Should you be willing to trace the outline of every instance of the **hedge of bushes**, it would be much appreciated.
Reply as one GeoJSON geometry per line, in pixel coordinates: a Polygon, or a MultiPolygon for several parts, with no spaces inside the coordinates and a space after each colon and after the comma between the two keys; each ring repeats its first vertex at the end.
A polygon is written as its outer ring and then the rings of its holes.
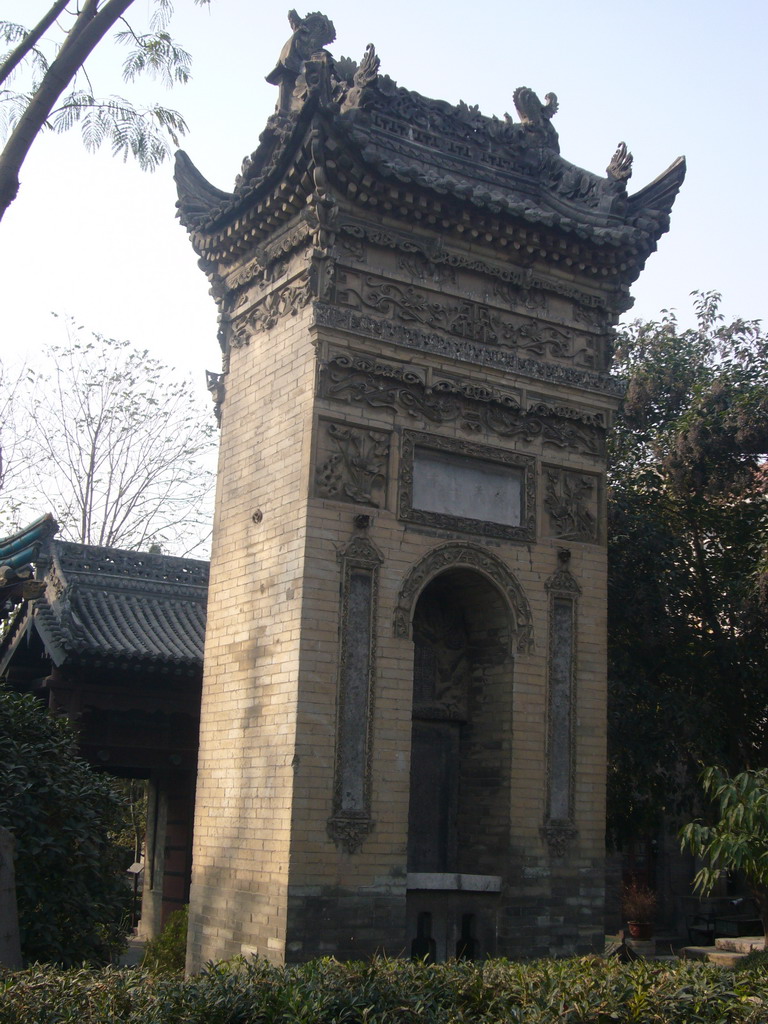
{"type": "Polygon", "coordinates": [[[237,960],[213,966],[186,981],[180,974],[154,974],[144,969],[65,970],[40,966],[0,977],[0,1023],[5,1024],[278,1024],[515,1024],[622,1024],[764,1024],[768,1019],[768,975],[764,968],[734,973],[707,964],[685,963],[673,966],[644,962],[623,965],[597,957],[523,964],[497,961],[435,965],[379,959],[370,962],[342,964],[329,959],[281,969],[260,960],[237,960]]]}

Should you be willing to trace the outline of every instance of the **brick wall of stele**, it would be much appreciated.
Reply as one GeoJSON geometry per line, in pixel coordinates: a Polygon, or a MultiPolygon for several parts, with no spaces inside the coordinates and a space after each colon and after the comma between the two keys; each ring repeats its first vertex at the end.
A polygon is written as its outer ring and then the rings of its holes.
{"type": "MultiPolygon", "coordinates": [[[[332,421],[389,439],[386,478],[377,508],[365,503],[317,496],[324,463],[316,454],[309,479],[300,676],[297,722],[286,955],[293,960],[323,955],[364,956],[381,949],[394,956],[408,952],[412,938],[406,918],[407,838],[414,645],[408,637],[394,635],[393,615],[409,572],[436,549],[448,544],[489,552],[514,575],[530,607],[533,641],[529,649],[515,648],[506,683],[510,699],[502,709],[500,757],[509,763],[508,845],[502,870],[502,892],[490,904],[495,920],[495,953],[514,956],[592,950],[602,942],[605,752],[605,552],[601,536],[592,543],[569,542],[569,570],[580,589],[577,606],[574,725],[573,817],[577,833],[563,854],[554,852],[543,831],[547,815],[548,755],[547,712],[549,637],[547,581],[558,571],[563,540],[550,534],[544,500],[548,466],[602,476],[603,455],[555,449],[538,440],[523,447],[533,460],[537,537],[524,543],[405,523],[396,515],[403,438],[414,426],[460,442],[467,437],[457,424],[432,425],[381,406],[318,399],[315,411],[315,452],[321,452],[323,424],[332,421]],[[327,823],[333,812],[335,738],[339,695],[341,556],[354,537],[365,536],[383,556],[378,576],[371,749],[369,753],[371,831],[354,853],[329,841],[327,823]],[[370,517],[364,529],[355,520],[361,512],[370,517]]],[[[535,386],[534,391],[561,403],[584,401],[575,390],[535,386]]],[[[318,331],[319,356],[337,345],[362,347],[358,341],[318,331]]],[[[520,445],[480,431],[471,440],[501,450],[520,451],[520,445]]],[[[365,350],[394,365],[404,354],[366,341],[365,350]]],[[[428,360],[435,372],[456,372],[456,362],[428,360]]],[[[498,382],[485,368],[476,378],[489,385],[498,382]]],[[[411,362],[424,366],[423,354],[411,362]]],[[[510,383],[499,373],[498,385],[510,383]]],[[[598,514],[603,523],[602,494],[598,514]]]]}
{"type": "Polygon", "coordinates": [[[193,857],[188,960],[193,970],[209,959],[255,951],[279,961],[284,955],[292,801],[292,754],[295,733],[304,561],[307,479],[312,423],[314,363],[305,313],[282,318],[272,330],[256,334],[248,344],[231,349],[226,405],[223,413],[206,642],[193,857]]]}
{"type": "MultiPolygon", "coordinates": [[[[278,962],[329,954],[344,957],[409,953],[417,916],[426,910],[457,921],[468,909],[477,913],[480,951],[510,956],[581,952],[598,947],[602,934],[605,755],[605,589],[604,432],[616,403],[610,392],[568,383],[593,379],[572,364],[526,374],[439,353],[409,348],[401,323],[391,319],[382,329],[393,341],[322,322],[333,315],[309,302],[292,315],[286,310],[254,329],[247,344],[232,347],[226,381],[206,645],[188,955],[191,970],[209,959],[256,952],[278,962]],[[472,680],[474,759],[494,774],[496,821],[476,817],[481,835],[469,836],[472,853],[457,851],[455,872],[492,880],[495,888],[468,892],[408,887],[408,853],[414,654],[409,625],[420,594],[432,579],[449,570],[466,599],[471,589],[507,612],[506,656],[489,668],[476,659],[472,680]],[[525,528],[520,531],[421,515],[412,498],[413,459],[419,446],[454,458],[516,467],[524,474],[525,528]],[[572,749],[556,780],[550,707],[562,654],[553,648],[552,607],[558,599],[572,606],[572,749]],[[565,819],[552,821],[552,787],[567,786],[565,819]],[[354,774],[365,776],[349,810],[343,788],[354,774]],[[505,408],[524,410],[525,430],[504,423],[505,408]],[[345,700],[359,709],[354,730],[345,725],[345,700]],[[354,598],[350,586],[356,571],[364,586],[354,598]],[[574,528],[567,517],[575,511],[587,518],[574,528]],[[490,392],[503,396],[488,416],[490,392]],[[359,603],[367,593],[370,622],[359,603]],[[584,484],[583,502],[571,492],[584,484]]],[[[580,300],[562,298],[580,283],[561,275],[549,298],[549,329],[589,359],[605,338],[570,319],[580,300]]],[[[496,294],[476,270],[432,287],[431,300],[479,308],[478,297],[496,294]]],[[[363,302],[368,284],[359,268],[338,259],[335,297],[344,324],[352,323],[344,304],[363,302]]],[[[369,247],[366,271],[409,285],[392,252],[369,247]]],[[[517,312],[512,327],[531,320],[517,312]]]]}

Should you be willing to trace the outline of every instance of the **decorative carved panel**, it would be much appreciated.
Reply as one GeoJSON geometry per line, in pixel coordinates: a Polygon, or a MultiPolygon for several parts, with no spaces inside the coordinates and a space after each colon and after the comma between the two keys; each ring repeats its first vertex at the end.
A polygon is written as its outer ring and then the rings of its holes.
{"type": "Polygon", "coordinates": [[[295,316],[303,308],[309,304],[313,297],[310,285],[310,273],[308,271],[270,292],[254,306],[241,315],[235,314],[232,318],[232,333],[231,346],[236,347],[249,344],[252,335],[273,328],[282,317],[290,315],[295,316]]]}
{"type": "MultiPolygon", "coordinates": [[[[535,540],[535,498],[534,459],[528,456],[466,441],[413,431],[404,431],[402,440],[398,504],[398,514],[401,519],[442,529],[467,531],[475,534],[527,541],[535,540]],[[461,470],[466,470],[467,487],[479,487],[475,472],[487,466],[502,472],[505,468],[513,471],[518,479],[518,524],[514,524],[511,516],[504,521],[494,522],[486,517],[494,512],[479,492],[477,498],[479,511],[476,518],[466,514],[467,502],[461,514],[417,507],[417,494],[419,483],[415,476],[419,451],[446,453],[459,457],[452,469],[455,474],[464,475],[461,470]]],[[[500,473],[498,479],[494,479],[493,486],[504,487],[500,473]]]]}
{"type": "Polygon", "coordinates": [[[389,453],[389,433],[360,426],[321,420],[318,425],[318,433],[314,477],[314,491],[317,496],[334,500],[381,507],[386,503],[387,472],[389,453]]]}
{"type": "Polygon", "coordinates": [[[352,309],[316,302],[314,306],[314,325],[364,336],[410,349],[479,365],[484,365],[539,380],[565,384],[582,389],[622,397],[625,389],[623,382],[604,373],[556,363],[547,363],[515,350],[486,344],[473,339],[439,333],[422,327],[371,315],[352,309]]]}
{"type": "Polygon", "coordinates": [[[342,568],[340,623],[340,647],[333,813],[327,823],[328,836],[351,853],[357,852],[373,826],[370,813],[370,801],[376,638],[376,618],[378,594],[378,570],[383,560],[381,554],[366,536],[356,536],[339,555],[342,568]]]}
{"type": "Polygon", "coordinates": [[[433,549],[410,570],[400,589],[393,619],[394,635],[403,638],[410,637],[412,613],[417,599],[426,584],[439,573],[451,568],[467,567],[477,570],[493,582],[505,598],[514,618],[517,650],[521,653],[532,652],[534,642],[531,610],[523,590],[515,576],[502,560],[486,549],[462,542],[449,542],[433,549]]]}
{"type": "Polygon", "coordinates": [[[598,503],[599,478],[595,475],[547,465],[544,469],[544,507],[547,513],[549,535],[564,540],[596,543],[599,536],[598,503]]]}
{"type": "Polygon", "coordinates": [[[383,248],[391,249],[418,257],[432,265],[445,265],[456,270],[470,271],[513,284],[519,288],[523,305],[528,305],[527,296],[530,291],[555,294],[573,301],[584,309],[609,310],[606,295],[589,293],[582,289],[558,279],[540,276],[528,268],[506,261],[493,261],[471,252],[449,249],[441,240],[429,235],[404,234],[372,224],[365,223],[340,216],[338,224],[339,237],[344,236],[344,245],[349,244],[349,238],[383,248]]]}
{"type": "MultiPolygon", "coordinates": [[[[338,274],[336,302],[360,312],[385,317],[394,323],[417,327],[488,346],[498,346],[548,360],[552,359],[591,369],[599,368],[595,336],[575,332],[565,327],[536,319],[506,314],[496,306],[473,301],[469,299],[394,281],[368,273],[345,271],[338,274]]],[[[514,293],[507,285],[507,292],[500,297],[507,307],[514,293]]]]}
{"type": "Polygon", "coordinates": [[[605,444],[605,418],[603,413],[535,400],[524,410],[517,393],[446,375],[435,376],[427,385],[425,370],[405,364],[392,364],[372,356],[353,352],[334,352],[321,368],[318,395],[325,398],[393,412],[427,424],[455,423],[469,434],[485,433],[529,444],[537,443],[598,456],[603,453],[605,444]]]}

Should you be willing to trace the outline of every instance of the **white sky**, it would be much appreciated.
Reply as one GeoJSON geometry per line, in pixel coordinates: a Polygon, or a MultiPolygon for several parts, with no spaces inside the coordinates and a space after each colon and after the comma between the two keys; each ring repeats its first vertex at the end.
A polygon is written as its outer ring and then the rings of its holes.
{"type": "MultiPolygon", "coordinates": [[[[424,5],[396,0],[375,4],[338,0],[323,0],[322,10],[333,19],[338,36],[330,52],[360,59],[368,42],[375,43],[382,69],[401,85],[432,97],[477,104],[485,115],[513,113],[512,93],[519,84],[558,95],[561,108],[555,119],[564,158],[602,174],[619,140],[625,140],[636,158],[630,192],[642,188],[682,153],[688,158],[688,176],[674,209],[671,227],[634,289],[636,304],[630,316],[654,317],[663,307],[676,307],[687,321],[691,289],[720,289],[728,317],[768,318],[765,281],[768,216],[764,182],[768,156],[765,123],[768,5],[762,0],[675,0],[503,3],[481,0],[424,5]]],[[[219,370],[214,304],[185,233],[175,219],[171,163],[149,176],[104,154],[87,155],[75,135],[39,138],[23,170],[21,194],[0,224],[0,345],[3,356],[34,352],[42,342],[64,340],[50,312],[70,315],[102,334],[129,338],[202,384],[204,369],[219,370]]],[[[145,93],[183,111],[192,129],[182,144],[203,174],[216,186],[230,190],[244,154],[251,152],[276,99],[276,90],[264,81],[290,31],[286,7],[243,0],[212,0],[210,11],[177,0],[172,34],[194,54],[194,82],[168,93],[158,85],[143,86],[145,93]]],[[[96,94],[137,93],[119,79],[120,56],[108,46],[88,65],[96,94]]],[[[30,25],[48,6],[47,0],[1,0],[0,16],[30,25]]],[[[136,28],[144,27],[152,0],[136,0],[129,17],[136,28]]]]}

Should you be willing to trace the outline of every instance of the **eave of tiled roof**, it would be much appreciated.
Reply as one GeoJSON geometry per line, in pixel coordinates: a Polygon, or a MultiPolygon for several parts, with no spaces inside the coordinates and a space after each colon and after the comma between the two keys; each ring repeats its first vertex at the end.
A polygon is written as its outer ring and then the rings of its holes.
{"type": "Polygon", "coordinates": [[[178,209],[196,250],[211,267],[228,263],[266,239],[301,210],[313,189],[317,171],[346,199],[410,220],[410,205],[418,220],[425,205],[433,205],[441,231],[460,220],[459,209],[469,212],[489,241],[493,235],[518,231],[552,236],[547,245],[561,249],[565,239],[574,246],[573,261],[597,274],[616,274],[628,282],[634,279],[668,225],[670,211],[686,170],[682,157],[650,185],[629,197],[626,187],[632,157],[618,149],[604,178],[579,168],[560,157],[556,134],[548,118],[519,123],[486,117],[463,104],[455,107],[398,87],[385,76],[375,75],[364,88],[355,90],[336,76],[334,61],[327,53],[312,56],[312,87],[298,107],[270,118],[259,145],[230,194],[215,188],[204,179],[185,154],[177,154],[178,209]]]}
{"type": "MultiPolygon", "coordinates": [[[[46,652],[55,665],[78,664],[121,666],[153,673],[199,672],[202,667],[209,563],[196,560],[52,540],[48,530],[47,542],[36,557],[37,579],[45,585],[44,593],[25,608],[23,629],[33,629],[41,636],[46,652]]],[[[9,654],[20,638],[8,638],[9,654]]],[[[17,613],[17,626],[23,624],[17,613]]]]}

